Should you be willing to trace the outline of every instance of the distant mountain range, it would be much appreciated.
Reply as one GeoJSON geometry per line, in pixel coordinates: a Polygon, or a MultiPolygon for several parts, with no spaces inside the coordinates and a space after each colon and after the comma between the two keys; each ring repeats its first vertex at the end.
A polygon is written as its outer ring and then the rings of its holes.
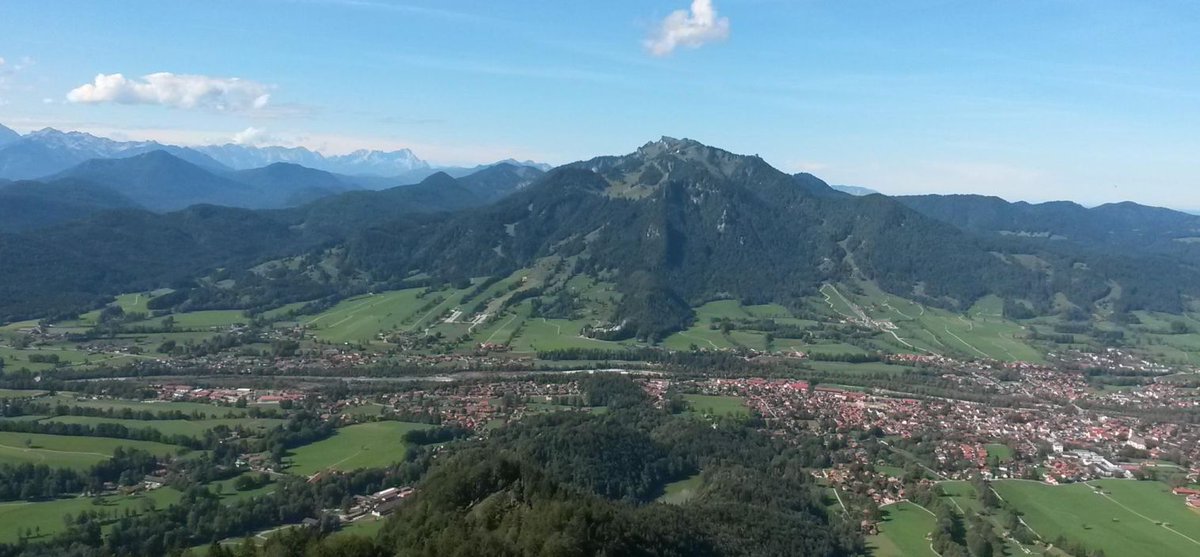
{"type": "Polygon", "coordinates": [[[234,146],[178,147],[151,141],[122,142],[78,132],[63,132],[49,128],[22,135],[0,125],[0,186],[16,180],[22,183],[0,196],[0,215],[11,216],[0,225],[0,231],[24,231],[53,225],[118,207],[135,207],[158,212],[174,211],[199,204],[258,209],[274,209],[299,206],[321,198],[356,190],[380,190],[417,183],[440,171],[452,177],[464,177],[495,166],[515,166],[542,171],[550,167],[536,163],[510,161],[468,168],[434,168],[407,149],[393,152],[359,151],[347,155],[327,157],[304,148],[234,146]],[[46,183],[45,191],[35,191],[38,183],[46,183]],[[81,191],[90,186],[94,192],[81,191]]]}
{"type": "MultiPolygon", "coordinates": [[[[368,184],[372,178],[389,180],[388,184],[375,189],[405,183],[414,183],[440,170],[455,176],[467,175],[483,167],[434,167],[407,149],[394,151],[360,150],[348,154],[327,156],[302,147],[258,146],[234,144],[182,147],[150,141],[118,141],[81,132],[66,132],[48,128],[32,132],[23,136],[0,124],[0,179],[15,180],[37,179],[59,173],[88,160],[130,157],[154,151],[164,151],[202,168],[215,171],[242,170],[264,167],[277,163],[287,163],[338,174],[363,178],[368,184]]],[[[507,160],[502,162],[548,170],[549,166],[529,161],[520,162],[507,160]]]]}
{"type": "Polygon", "coordinates": [[[228,170],[224,165],[198,151],[189,148],[166,145],[151,141],[127,142],[116,141],[80,132],[62,132],[51,128],[47,128],[27,134],[0,146],[0,177],[12,180],[23,180],[40,178],[62,172],[71,167],[92,159],[105,159],[129,157],[156,151],[164,151],[190,163],[211,170],[228,170]]]}

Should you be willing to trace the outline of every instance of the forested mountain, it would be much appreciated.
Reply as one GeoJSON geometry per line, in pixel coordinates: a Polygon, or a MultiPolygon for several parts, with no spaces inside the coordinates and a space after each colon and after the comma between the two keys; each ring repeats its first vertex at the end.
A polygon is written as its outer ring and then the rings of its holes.
{"type": "Polygon", "coordinates": [[[0,232],[14,232],[41,228],[79,219],[107,210],[126,208],[137,208],[137,204],[123,195],[102,186],[70,179],[64,179],[45,183],[26,181],[11,183],[0,182],[0,232]]]}
{"type": "Polygon", "coordinates": [[[579,272],[615,271],[624,300],[617,321],[625,321],[638,336],[657,337],[688,322],[692,306],[719,297],[789,304],[814,293],[823,282],[858,275],[875,280],[892,292],[959,309],[988,293],[1043,299],[1053,293],[1045,278],[1019,264],[995,256],[981,243],[880,195],[861,199],[839,193],[811,175],[788,176],[755,157],[739,156],[692,141],[665,138],[624,157],[600,157],[554,170],[536,184],[493,205],[432,223],[403,222],[367,231],[347,244],[350,262],[377,277],[395,277],[419,269],[447,278],[505,273],[548,255],[577,256],[579,272]]]}
{"type": "MultiPolygon", "coordinates": [[[[40,299],[60,310],[110,294],[195,279],[197,273],[219,267],[244,278],[237,287],[203,303],[253,307],[288,298],[287,290],[311,296],[393,287],[417,272],[444,281],[507,274],[551,255],[572,261],[572,272],[609,277],[622,295],[612,320],[621,334],[656,339],[691,322],[692,307],[722,297],[795,306],[826,282],[858,278],[874,281],[890,293],[961,311],[986,294],[996,294],[1037,314],[1060,310],[1064,298],[1080,309],[1180,311],[1185,295],[1200,295],[1200,275],[1192,266],[1152,254],[1105,252],[1079,243],[1066,250],[1037,234],[982,234],[960,230],[968,221],[942,221],[885,195],[857,197],[836,191],[813,175],[785,175],[757,157],[737,155],[692,141],[664,138],[623,156],[608,156],[566,165],[543,175],[534,168],[499,164],[459,180],[440,172],[415,185],[379,191],[353,191],[282,211],[255,212],[203,207],[166,215],[105,216],[40,232],[35,240],[12,236],[0,239],[0,259],[24,262],[22,272],[5,278],[4,316],[29,316],[40,299]],[[276,272],[269,287],[260,274],[245,272],[254,263],[290,255],[307,255],[307,267],[276,272]],[[152,234],[163,248],[152,258],[133,239],[152,234]],[[322,262],[329,247],[337,247],[334,276],[322,262]],[[228,238],[227,246],[209,235],[234,233],[250,237],[228,238]],[[37,276],[60,275],[55,281],[38,283],[37,276]]],[[[1093,210],[1113,226],[1141,235],[1149,226],[1168,226],[1140,209],[1118,206],[1093,210]]],[[[204,172],[163,152],[143,157],[161,166],[204,172]]],[[[282,165],[274,171],[319,176],[330,187],[338,177],[282,165]]],[[[1194,217],[1167,215],[1182,228],[1194,217]]],[[[99,168],[115,168],[120,161],[96,161],[99,168]]]]}
{"type": "MultiPolygon", "coordinates": [[[[419,184],[377,192],[355,191],[322,199],[292,210],[258,211],[202,205],[171,213],[157,214],[142,210],[124,210],[99,213],[85,219],[23,234],[0,234],[0,260],[8,263],[0,281],[0,321],[59,314],[89,307],[116,293],[167,285],[184,289],[200,285],[197,279],[221,266],[240,278],[239,291],[257,300],[297,296],[313,299],[335,291],[331,285],[318,285],[305,276],[263,277],[245,270],[262,260],[300,254],[342,242],[348,236],[375,225],[399,219],[414,219],[419,214],[456,210],[481,205],[528,182],[539,171],[493,167],[463,185],[442,173],[419,184]]],[[[77,183],[83,194],[95,196],[106,189],[77,183]]],[[[49,184],[31,183],[28,187],[35,190],[49,184]]]]}
{"type": "Polygon", "coordinates": [[[89,160],[54,176],[50,179],[70,178],[99,184],[126,196],[148,209],[155,211],[179,210],[197,204],[212,204],[236,207],[263,208],[272,206],[272,193],[260,188],[217,175],[164,151],[159,150],[126,158],[89,160]]]}

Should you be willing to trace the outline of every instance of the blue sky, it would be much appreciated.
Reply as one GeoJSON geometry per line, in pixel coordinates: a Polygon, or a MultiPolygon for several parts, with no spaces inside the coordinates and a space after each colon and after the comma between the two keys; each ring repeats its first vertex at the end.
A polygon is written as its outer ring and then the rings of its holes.
{"type": "Polygon", "coordinates": [[[921,1],[648,0],[570,1],[282,0],[142,1],[5,0],[0,23],[0,122],[23,132],[49,126],[124,138],[149,138],[184,144],[241,140],[307,146],[328,151],[407,147],[435,163],[466,164],[512,157],[557,163],[628,151],[662,135],[693,138],[737,152],[760,155],[784,171],[811,171],[830,182],[867,186],[889,193],[968,192],[1031,200],[1070,199],[1088,203],[1127,200],[1200,210],[1200,2],[1014,1],[995,2],[921,1]],[[101,74],[124,79],[73,94],[101,74]],[[142,75],[172,73],[164,83],[147,85],[142,75]],[[195,99],[179,93],[180,86],[214,94],[195,99]],[[676,42],[664,41],[664,25],[675,30],[676,42]]]}

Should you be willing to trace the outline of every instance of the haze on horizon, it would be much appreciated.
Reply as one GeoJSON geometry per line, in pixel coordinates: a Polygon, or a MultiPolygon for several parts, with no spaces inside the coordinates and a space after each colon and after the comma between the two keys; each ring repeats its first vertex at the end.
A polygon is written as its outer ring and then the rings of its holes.
{"type": "Polygon", "coordinates": [[[975,193],[1034,201],[1068,199],[1088,204],[1125,200],[1184,209],[1200,209],[1200,133],[1200,37],[1195,34],[1200,4],[1181,2],[1007,2],[998,4],[813,2],[774,0],[620,0],[602,3],[505,2],[405,0],[258,0],[193,3],[110,2],[10,0],[0,21],[0,122],[22,132],[49,126],[123,139],[152,139],[177,144],[228,143],[299,145],[336,154],[359,148],[408,149],[435,163],[468,165],[511,157],[557,163],[626,152],[661,135],[689,137],[736,152],[759,155],[784,171],[810,171],[831,183],[863,186],[889,193],[975,193]]]}

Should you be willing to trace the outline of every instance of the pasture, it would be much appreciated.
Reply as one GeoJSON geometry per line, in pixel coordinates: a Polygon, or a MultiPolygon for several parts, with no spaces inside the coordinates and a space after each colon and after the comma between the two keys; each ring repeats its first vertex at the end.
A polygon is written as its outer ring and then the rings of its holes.
{"type": "Polygon", "coordinates": [[[98,437],[68,436],[10,432],[0,432],[0,462],[15,464],[25,463],[44,464],[53,467],[84,469],[110,458],[116,447],[136,448],[161,456],[173,455],[180,447],[152,442],[98,437]]]}
{"type": "Polygon", "coordinates": [[[1183,498],[1171,495],[1168,486],[1162,483],[1125,480],[1102,480],[1086,483],[1051,486],[1037,482],[1007,480],[993,483],[994,487],[1001,497],[1023,513],[1025,522],[1043,539],[1052,541],[1061,535],[1069,540],[1082,543],[1093,549],[1102,549],[1107,556],[1124,557],[1154,555],[1162,557],[1200,555],[1200,514],[1186,508],[1183,498]]]}
{"type": "Polygon", "coordinates": [[[18,531],[32,530],[41,534],[34,539],[43,541],[54,535],[65,531],[64,514],[76,515],[84,511],[104,511],[118,517],[123,516],[127,508],[135,514],[141,514],[152,508],[162,509],[176,502],[182,497],[180,493],[170,488],[163,488],[140,495],[106,497],[102,504],[96,505],[92,498],[78,497],[39,502],[16,502],[0,503],[0,522],[4,527],[0,528],[0,543],[15,543],[18,539],[18,531]]]}
{"type": "Polygon", "coordinates": [[[989,358],[1007,361],[1016,360],[1038,362],[1042,361],[1042,352],[1021,339],[1026,332],[1020,324],[1003,318],[999,310],[999,299],[985,298],[963,314],[930,307],[883,292],[874,283],[859,282],[849,285],[827,285],[821,291],[833,311],[844,317],[864,315],[876,320],[886,320],[896,327],[889,332],[881,331],[878,338],[890,351],[944,354],[970,358],[989,358]]]}
{"type": "Polygon", "coordinates": [[[901,502],[881,508],[885,519],[879,524],[880,534],[867,537],[868,546],[875,557],[937,557],[930,545],[930,541],[925,537],[934,529],[935,517],[928,511],[919,506],[909,502],[901,502]]]}
{"type": "Polygon", "coordinates": [[[744,399],[739,397],[692,394],[684,394],[683,398],[687,401],[693,413],[704,415],[719,416],[749,417],[749,410],[744,399]]]}
{"type": "Polygon", "coordinates": [[[446,293],[427,293],[425,287],[362,295],[342,301],[326,311],[311,317],[301,317],[299,321],[314,331],[315,336],[323,340],[339,343],[356,342],[372,342],[383,332],[395,330],[414,330],[427,320],[433,317],[438,309],[448,309],[454,303],[449,296],[443,303],[419,316],[415,314],[436,295],[445,295],[446,293]]]}
{"type": "Polygon", "coordinates": [[[334,435],[326,439],[294,449],[288,459],[288,473],[305,476],[328,469],[349,470],[364,468],[382,467],[403,460],[406,450],[406,445],[402,436],[408,431],[433,427],[425,424],[390,421],[383,421],[352,425],[338,429],[334,435]]]}

